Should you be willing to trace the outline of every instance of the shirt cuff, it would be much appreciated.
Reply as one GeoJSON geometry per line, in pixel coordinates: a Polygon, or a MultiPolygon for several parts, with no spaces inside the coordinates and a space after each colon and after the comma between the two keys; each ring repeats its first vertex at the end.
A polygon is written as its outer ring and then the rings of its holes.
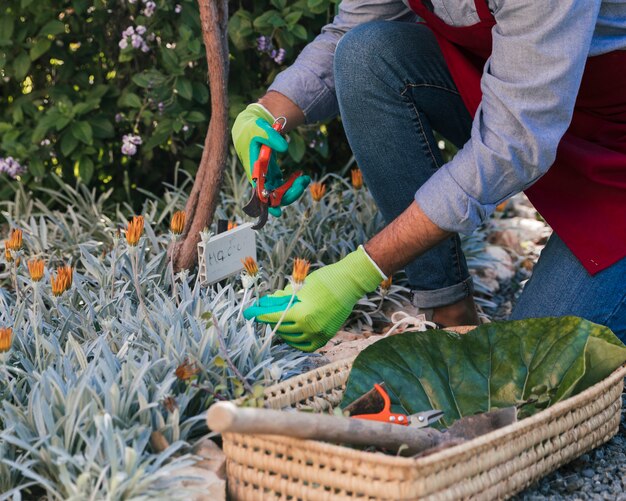
{"type": "Polygon", "coordinates": [[[456,181],[447,167],[443,166],[437,171],[430,178],[415,194],[415,200],[422,210],[434,224],[446,231],[457,233],[470,234],[487,219],[490,214],[495,210],[496,204],[483,204],[467,193],[456,181]]]}
{"type": "Polygon", "coordinates": [[[338,113],[338,107],[335,92],[328,87],[316,76],[312,78],[295,68],[289,68],[278,75],[274,81],[269,87],[268,91],[275,91],[281,93],[292,101],[303,111],[306,124],[318,122],[332,117],[338,113]]]}

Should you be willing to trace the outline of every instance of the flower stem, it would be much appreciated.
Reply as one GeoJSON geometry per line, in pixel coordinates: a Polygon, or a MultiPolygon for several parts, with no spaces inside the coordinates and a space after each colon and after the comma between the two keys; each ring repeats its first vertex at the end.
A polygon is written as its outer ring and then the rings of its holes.
{"type": "Polygon", "coordinates": [[[39,329],[39,324],[38,307],[40,298],[39,289],[39,283],[35,282],[33,285],[33,314],[35,318],[35,324],[33,328],[35,339],[35,346],[36,350],[35,357],[36,361],[36,365],[41,371],[43,365],[41,359],[41,341],[39,329]]]}
{"type": "Polygon", "coordinates": [[[19,257],[16,257],[13,261],[13,265],[11,268],[11,272],[12,270],[11,276],[16,296],[16,305],[17,307],[20,303],[21,296],[20,293],[18,281],[18,275],[17,271],[18,261],[19,257]]]}
{"type": "Polygon", "coordinates": [[[116,272],[117,254],[117,250],[115,247],[112,252],[113,256],[112,255],[111,274],[111,299],[112,301],[115,297],[115,278],[116,272]]]}
{"type": "Polygon", "coordinates": [[[245,303],[247,298],[247,294],[248,290],[246,289],[244,289],[243,297],[242,298],[240,307],[236,320],[237,322],[240,321],[245,303]]]}
{"type": "Polygon", "coordinates": [[[138,271],[139,255],[137,247],[133,247],[131,251],[131,263],[133,275],[133,280],[139,302],[147,322],[150,327],[153,331],[157,331],[156,330],[149,317],[148,313],[141,290],[139,280],[138,271]]]}

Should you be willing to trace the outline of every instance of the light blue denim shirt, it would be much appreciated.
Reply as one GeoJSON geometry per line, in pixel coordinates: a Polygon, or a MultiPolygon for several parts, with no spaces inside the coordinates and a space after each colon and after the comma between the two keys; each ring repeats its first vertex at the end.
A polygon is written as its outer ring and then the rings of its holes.
{"type": "MultiPolygon", "coordinates": [[[[533,184],[554,162],[557,146],[569,125],[587,57],[626,49],[626,0],[488,0],[489,6],[497,21],[493,34],[493,53],[485,68],[481,83],[483,98],[473,123],[471,138],[452,161],[441,167],[416,193],[415,199],[428,216],[442,229],[469,234],[489,216],[498,203],[533,184]]],[[[278,75],[270,88],[287,96],[303,110],[308,123],[330,118],[338,113],[333,76],[333,59],[337,43],[349,29],[368,21],[384,19],[413,22],[417,19],[402,0],[343,0],[334,21],[323,28],[322,33],[303,50],[293,65],[278,75]]],[[[431,0],[435,13],[447,23],[456,26],[465,26],[479,22],[473,0],[431,0]]]]}

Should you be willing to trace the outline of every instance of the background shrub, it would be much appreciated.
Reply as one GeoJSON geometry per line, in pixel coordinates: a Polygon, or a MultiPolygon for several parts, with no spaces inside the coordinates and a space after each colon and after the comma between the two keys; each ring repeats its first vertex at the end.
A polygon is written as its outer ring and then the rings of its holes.
{"type": "MultiPolygon", "coordinates": [[[[200,157],[210,113],[206,63],[196,0],[51,0],[43,3],[32,0],[4,0],[0,8],[0,155],[0,177],[0,199],[9,197],[14,172],[5,166],[9,157],[25,169],[20,179],[27,185],[55,186],[48,176],[52,171],[73,186],[76,178],[102,192],[113,186],[112,201],[133,201],[135,187],[160,193],[164,182],[172,182],[176,164],[193,175],[200,157]]],[[[249,102],[261,96],[278,71],[291,63],[302,48],[333,16],[338,0],[243,0],[230,2],[230,112],[232,119],[249,102]]],[[[339,123],[309,127],[292,134],[286,168],[296,166],[311,170],[328,165],[343,166],[350,157],[339,123]]]]}

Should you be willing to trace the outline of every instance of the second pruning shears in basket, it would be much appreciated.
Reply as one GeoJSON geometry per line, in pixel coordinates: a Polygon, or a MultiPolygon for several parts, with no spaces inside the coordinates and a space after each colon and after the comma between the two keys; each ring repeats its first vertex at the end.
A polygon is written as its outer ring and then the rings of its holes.
{"type": "MultiPolygon", "coordinates": [[[[257,217],[258,221],[251,227],[256,230],[263,227],[266,223],[268,219],[268,209],[271,207],[279,207],[283,197],[298,177],[302,175],[302,171],[294,172],[285,183],[275,188],[270,188],[267,184],[268,167],[271,159],[272,149],[266,145],[262,145],[259,154],[258,158],[254,164],[252,174],[252,179],[254,188],[252,198],[243,209],[246,214],[252,217],[257,217]]],[[[280,133],[284,128],[286,124],[286,117],[279,117],[275,121],[271,128],[280,133]]]]}
{"type": "Polygon", "coordinates": [[[346,408],[352,418],[370,420],[391,423],[418,428],[428,427],[443,417],[444,413],[439,410],[429,410],[410,415],[399,413],[393,413],[391,410],[391,401],[383,383],[379,384],[374,384],[374,389],[367,393],[352,404],[346,408]],[[376,412],[364,414],[355,414],[355,412],[359,412],[359,408],[363,409],[367,409],[380,406],[381,400],[383,405],[382,410],[376,412]]]}

